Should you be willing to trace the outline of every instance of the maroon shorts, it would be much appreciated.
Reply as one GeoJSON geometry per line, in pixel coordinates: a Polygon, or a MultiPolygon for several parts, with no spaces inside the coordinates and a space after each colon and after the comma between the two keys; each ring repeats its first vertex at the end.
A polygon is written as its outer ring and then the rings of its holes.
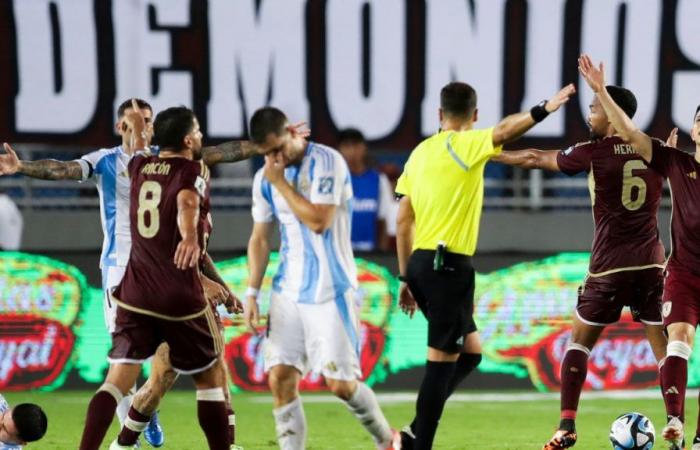
{"type": "Polygon", "coordinates": [[[674,323],[686,322],[696,327],[700,322],[700,276],[688,271],[670,268],[666,275],[664,290],[662,309],[664,326],[674,323]]]}
{"type": "Polygon", "coordinates": [[[634,320],[649,324],[662,325],[661,308],[661,301],[663,289],[663,269],[655,268],[641,270],[631,271],[624,271],[598,277],[587,277],[583,284],[579,289],[578,303],[576,309],[577,316],[581,321],[590,325],[603,326],[617,322],[620,318],[622,310],[625,306],[629,306],[634,320]]]}
{"type": "Polygon", "coordinates": [[[168,342],[170,349],[170,361],[175,370],[184,374],[198,373],[210,367],[221,353],[223,346],[222,334],[213,310],[209,309],[203,314],[193,319],[180,321],[168,320],[130,311],[122,307],[117,307],[116,328],[112,336],[112,347],[107,358],[113,363],[142,363],[153,355],[161,342],[168,342]]]}

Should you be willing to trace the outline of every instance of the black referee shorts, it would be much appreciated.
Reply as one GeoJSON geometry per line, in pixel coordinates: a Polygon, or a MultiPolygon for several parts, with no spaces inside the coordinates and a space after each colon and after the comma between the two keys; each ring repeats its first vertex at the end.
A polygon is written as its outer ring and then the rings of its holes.
{"type": "Polygon", "coordinates": [[[433,261],[436,251],[424,250],[416,250],[410,257],[406,273],[407,283],[428,323],[428,346],[450,353],[459,353],[463,347],[464,336],[477,330],[473,317],[474,299],[475,273],[469,256],[446,252],[444,258],[444,271],[433,271],[433,261]]]}

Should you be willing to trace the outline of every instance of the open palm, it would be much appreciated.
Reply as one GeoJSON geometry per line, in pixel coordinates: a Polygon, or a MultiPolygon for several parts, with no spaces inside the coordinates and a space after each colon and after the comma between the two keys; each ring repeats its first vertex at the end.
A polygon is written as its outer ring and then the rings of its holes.
{"type": "Polygon", "coordinates": [[[16,153],[8,143],[4,143],[4,148],[6,153],[0,155],[0,175],[11,175],[16,173],[19,169],[20,162],[18,157],[16,153]]]}
{"type": "Polygon", "coordinates": [[[605,87],[605,75],[604,66],[602,62],[596,67],[589,56],[583,53],[578,60],[578,68],[580,73],[591,89],[595,92],[598,92],[605,87]]]}

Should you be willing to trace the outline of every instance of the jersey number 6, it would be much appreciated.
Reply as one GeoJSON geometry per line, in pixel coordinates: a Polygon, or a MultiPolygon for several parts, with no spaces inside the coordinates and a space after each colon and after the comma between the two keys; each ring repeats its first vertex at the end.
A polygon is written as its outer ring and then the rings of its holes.
{"type": "Polygon", "coordinates": [[[635,211],[641,208],[645,201],[647,192],[647,186],[643,178],[633,175],[633,170],[644,170],[648,167],[640,160],[630,160],[625,163],[623,167],[623,176],[622,201],[623,206],[628,210],[635,211]],[[633,200],[633,188],[637,188],[636,198],[633,200]]]}

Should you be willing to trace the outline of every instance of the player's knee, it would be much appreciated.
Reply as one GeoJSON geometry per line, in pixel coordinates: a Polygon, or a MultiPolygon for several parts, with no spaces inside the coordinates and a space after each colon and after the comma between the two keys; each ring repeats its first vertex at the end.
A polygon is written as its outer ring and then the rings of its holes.
{"type": "Polygon", "coordinates": [[[269,375],[269,386],[274,397],[283,403],[286,403],[293,400],[296,396],[297,387],[294,377],[287,376],[286,374],[282,374],[272,370],[269,375]]]}
{"type": "Polygon", "coordinates": [[[345,401],[347,401],[351,398],[355,391],[357,387],[356,382],[340,381],[337,380],[333,381],[328,381],[328,385],[332,393],[337,397],[345,401]]]}

